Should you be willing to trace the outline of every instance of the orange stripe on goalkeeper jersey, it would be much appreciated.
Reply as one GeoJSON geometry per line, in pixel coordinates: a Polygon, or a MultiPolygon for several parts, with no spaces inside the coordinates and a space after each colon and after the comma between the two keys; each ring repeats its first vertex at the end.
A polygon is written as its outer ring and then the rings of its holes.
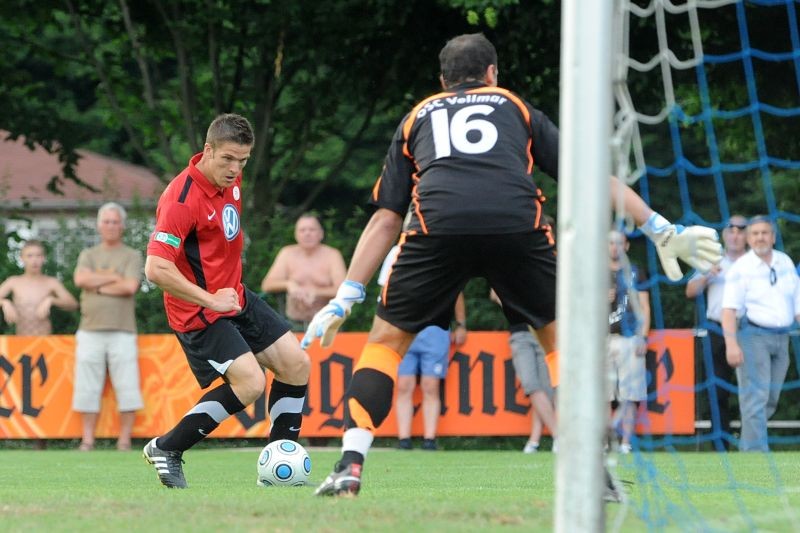
{"type": "Polygon", "coordinates": [[[545,224],[543,227],[545,231],[546,236],[550,245],[555,245],[555,241],[552,226],[549,224],[545,224]]]}
{"type": "Polygon", "coordinates": [[[373,187],[372,192],[373,201],[377,201],[379,196],[379,192],[380,186],[382,179],[383,171],[385,171],[385,164],[384,166],[381,175],[379,175],[373,187]]]}
{"type": "Polygon", "coordinates": [[[534,201],[536,212],[534,224],[534,229],[538,229],[540,226],[541,219],[542,215],[542,211],[540,201],[539,203],[538,199],[534,199],[534,201]]]}
{"type": "Polygon", "coordinates": [[[411,195],[412,197],[412,203],[414,207],[414,211],[419,221],[421,229],[423,234],[428,234],[427,226],[423,215],[421,209],[421,205],[419,199],[418,190],[418,186],[416,182],[412,189],[411,195]]]}
{"type": "Polygon", "coordinates": [[[520,111],[528,128],[531,133],[527,146],[527,153],[528,165],[527,170],[528,174],[532,173],[534,162],[531,149],[532,145],[532,127],[530,114],[523,100],[508,90],[497,87],[481,87],[466,91],[467,94],[487,93],[500,94],[507,98],[515,104],[520,111]]]}
{"type": "MultiPolygon", "coordinates": [[[[452,96],[457,93],[451,92],[440,92],[442,93],[435,94],[419,102],[412,110],[409,114],[403,126],[403,138],[407,143],[410,132],[419,112],[425,105],[434,100],[440,99],[452,96]]],[[[407,152],[404,146],[404,152],[407,153],[407,152]]]]}
{"type": "Polygon", "coordinates": [[[369,368],[380,372],[388,376],[395,382],[397,378],[398,368],[402,357],[396,352],[390,348],[382,344],[376,343],[367,343],[362,350],[361,355],[354,369],[354,372],[362,368],[369,368]]]}
{"type": "Polygon", "coordinates": [[[559,356],[557,350],[548,353],[545,357],[545,361],[547,366],[551,384],[552,387],[557,387],[559,383],[558,360],[559,356]]]}
{"type": "Polygon", "coordinates": [[[399,249],[393,260],[391,264],[383,287],[381,293],[381,300],[384,306],[386,306],[388,300],[387,298],[388,288],[390,283],[393,266],[396,262],[402,250],[402,247],[406,240],[406,234],[404,231],[400,236],[398,244],[399,249]]]}
{"type": "Polygon", "coordinates": [[[348,406],[350,419],[354,422],[356,427],[374,432],[376,428],[374,423],[371,417],[364,407],[354,398],[350,398],[348,401],[348,406]]]}

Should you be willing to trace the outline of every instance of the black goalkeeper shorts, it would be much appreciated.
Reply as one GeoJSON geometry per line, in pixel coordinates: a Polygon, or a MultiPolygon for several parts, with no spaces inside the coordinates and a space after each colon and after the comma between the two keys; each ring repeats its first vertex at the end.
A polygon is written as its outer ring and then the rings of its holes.
{"type": "Polygon", "coordinates": [[[526,323],[538,329],[555,320],[556,258],[555,247],[548,233],[542,229],[524,233],[496,235],[459,235],[433,236],[421,234],[405,235],[401,240],[401,248],[381,293],[377,310],[378,316],[402,330],[415,333],[432,324],[445,328],[449,327],[456,298],[471,278],[485,277],[502,302],[504,313],[511,324],[526,323]]]}

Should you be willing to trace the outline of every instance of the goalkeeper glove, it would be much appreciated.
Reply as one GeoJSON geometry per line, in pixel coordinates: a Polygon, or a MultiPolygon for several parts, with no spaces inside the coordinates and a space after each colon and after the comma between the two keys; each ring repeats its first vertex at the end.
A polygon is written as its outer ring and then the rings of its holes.
{"type": "Polygon", "coordinates": [[[671,223],[659,214],[654,212],[640,229],[654,244],[666,276],[673,281],[681,279],[683,275],[677,259],[680,259],[692,267],[702,272],[708,272],[711,267],[722,259],[722,248],[718,240],[718,234],[714,229],[702,226],[694,226],[686,227],[671,223]]]}
{"type": "Polygon", "coordinates": [[[346,279],[340,286],[335,297],[330,300],[328,304],[315,314],[301,342],[301,348],[306,349],[316,338],[320,338],[320,343],[323,348],[329,346],[342,324],[349,314],[354,303],[361,303],[365,299],[366,293],[364,286],[360,283],[346,279]]]}

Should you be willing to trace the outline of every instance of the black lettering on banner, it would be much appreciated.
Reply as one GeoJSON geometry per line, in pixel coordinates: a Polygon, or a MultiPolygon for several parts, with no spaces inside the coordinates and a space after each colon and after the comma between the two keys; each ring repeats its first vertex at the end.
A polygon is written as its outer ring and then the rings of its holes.
{"type": "Polygon", "coordinates": [[[668,347],[661,356],[657,357],[657,353],[649,349],[646,355],[646,363],[647,375],[649,376],[647,409],[651,412],[659,414],[665,413],[671,403],[668,398],[663,404],[658,401],[658,369],[663,365],[665,377],[664,382],[667,383],[672,379],[675,369],[673,359],[668,347]]]}
{"type": "Polygon", "coordinates": [[[495,355],[482,351],[477,356],[476,366],[479,361],[483,367],[483,401],[482,412],[485,414],[495,414],[498,408],[494,403],[494,387],[495,383],[494,374],[494,363],[495,355]]]}
{"type": "Polygon", "coordinates": [[[439,379],[439,387],[440,409],[440,416],[444,416],[448,409],[446,403],[446,379],[439,379]]]}
{"type": "Polygon", "coordinates": [[[320,375],[321,399],[320,412],[328,416],[318,429],[325,427],[333,427],[339,429],[344,428],[344,422],[348,416],[347,406],[344,401],[345,394],[350,384],[352,378],[354,362],[352,357],[337,353],[332,353],[328,358],[320,363],[320,375]],[[332,386],[334,374],[341,380],[343,395],[336,398],[332,398],[332,386]],[[339,419],[335,415],[341,406],[342,413],[339,419]]]}
{"type": "MultiPolygon", "coordinates": [[[[5,379],[0,385],[0,397],[11,380],[14,370],[14,365],[4,356],[0,354],[0,369],[5,375],[5,379]]],[[[9,418],[14,411],[14,407],[6,408],[0,405],[0,417],[9,418]]]]}
{"type": "Polygon", "coordinates": [[[531,409],[531,405],[521,404],[516,401],[516,393],[518,389],[514,367],[512,359],[507,359],[504,363],[504,410],[510,412],[521,414],[526,414],[531,409]]]}
{"type": "Polygon", "coordinates": [[[36,407],[32,406],[33,386],[33,374],[36,370],[39,375],[39,387],[43,386],[47,380],[48,376],[48,372],[44,354],[40,354],[34,366],[32,363],[32,357],[27,354],[23,354],[20,358],[20,364],[22,368],[23,375],[22,384],[22,414],[33,417],[37,417],[44,406],[36,407]]]}
{"type": "Polygon", "coordinates": [[[266,392],[263,392],[253,404],[253,414],[252,418],[247,412],[247,409],[238,412],[234,415],[241,424],[246,430],[249,429],[258,423],[264,421],[266,418],[266,392]]]}
{"type": "Polygon", "coordinates": [[[493,404],[494,381],[493,364],[495,355],[482,351],[478,354],[474,367],[470,365],[470,360],[469,356],[457,351],[454,355],[452,361],[458,365],[459,405],[458,413],[464,415],[468,415],[472,412],[473,408],[470,401],[470,376],[474,368],[480,364],[482,368],[482,413],[487,414],[493,414],[497,411],[497,407],[493,404]]]}

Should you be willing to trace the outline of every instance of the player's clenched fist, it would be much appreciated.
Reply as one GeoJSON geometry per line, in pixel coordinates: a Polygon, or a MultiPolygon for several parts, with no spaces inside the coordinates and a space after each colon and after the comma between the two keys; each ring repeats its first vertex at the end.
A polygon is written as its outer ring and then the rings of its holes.
{"type": "Polygon", "coordinates": [[[671,223],[655,211],[641,228],[644,234],[648,236],[655,245],[662,266],[667,277],[674,281],[681,279],[683,274],[677,260],[680,259],[692,267],[702,272],[706,272],[722,259],[722,247],[719,242],[718,235],[714,229],[702,226],[694,226],[686,227],[671,223]]]}
{"type": "Polygon", "coordinates": [[[323,348],[330,345],[339,329],[349,314],[354,303],[362,303],[366,294],[364,286],[360,283],[346,279],[340,286],[335,297],[324,307],[316,313],[311,322],[301,343],[302,348],[307,348],[318,337],[323,348]]]}
{"type": "Polygon", "coordinates": [[[206,306],[210,309],[219,313],[226,313],[232,311],[240,311],[242,310],[236,290],[232,288],[223,288],[216,291],[212,296],[211,305],[206,306]]]}

